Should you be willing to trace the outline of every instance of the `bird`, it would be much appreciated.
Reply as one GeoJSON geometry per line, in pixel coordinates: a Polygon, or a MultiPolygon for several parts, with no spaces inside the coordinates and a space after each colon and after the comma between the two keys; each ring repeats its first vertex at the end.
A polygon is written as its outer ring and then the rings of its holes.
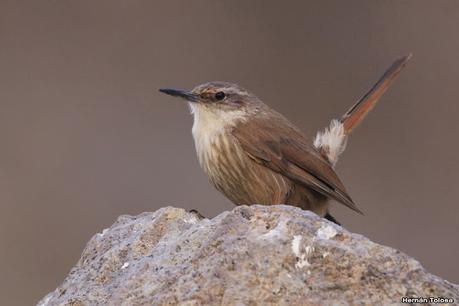
{"type": "Polygon", "coordinates": [[[199,163],[213,185],[231,201],[237,205],[271,205],[282,204],[295,206],[312,212],[335,223],[340,224],[330,212],[330,200],[334,200],[346,206],[359,214],[363,214],[346,190],[335,170],[335,166],[346,145],[349,134],[362,121],[399,74],[410,58],[411,54],[395,60],[373,86],[339,119],[333,119],[328,127],[318,132],[314,138],[308,137],[284,116],[267,105],[251,92],[236,84],[218,81],[209,82],[197,86],[190,90],[167,88],[159,89],[162,93],[183,99],[188,102],[193,116],[192,134],[199,163]]]}

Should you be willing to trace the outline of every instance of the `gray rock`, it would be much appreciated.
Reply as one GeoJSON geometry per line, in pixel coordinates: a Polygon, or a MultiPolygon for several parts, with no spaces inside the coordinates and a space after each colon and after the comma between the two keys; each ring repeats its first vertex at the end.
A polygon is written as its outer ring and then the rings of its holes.
{"type": "Polygon", "coordinates": [[[111,227],[96,235],[89,241],[79,261],[62,284],[40,301],[38,305],[384,305],[401,304],[402,297],[444,297],[459,301],[459,287],[425,271],[418,262],[397,250],[376,244],[361,235],[354,234],[307,211],[284,205],[270,206],[239,206],[230,212],[225,212],[212,219],[202,219],[181,209],[167,207],[152,213],[144,213],[138,216],[121,216],[111,227]]]}

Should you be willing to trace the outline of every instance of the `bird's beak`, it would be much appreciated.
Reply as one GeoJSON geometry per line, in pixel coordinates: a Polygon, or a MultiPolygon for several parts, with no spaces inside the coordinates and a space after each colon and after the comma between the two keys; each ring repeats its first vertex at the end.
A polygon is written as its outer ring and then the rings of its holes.
{"type": "Polygon", "coordinates": [[[199,100],[198,99],[197,95],[194,94],[189,91],[165,88],[166,89],[159,89],[159,91],[168,95],[174,96],[175,97],[179,97],[191,102],[195,102],[199,100]]]}

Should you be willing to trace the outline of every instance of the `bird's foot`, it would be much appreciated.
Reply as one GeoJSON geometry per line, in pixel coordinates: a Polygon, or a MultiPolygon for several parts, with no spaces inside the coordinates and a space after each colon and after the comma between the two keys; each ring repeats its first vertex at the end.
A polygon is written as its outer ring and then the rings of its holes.
{"type": "Polygon", "coordinates": [[[198,218],[198,219],[202,220],[200,219],[205,219],[205,215],[204,217],[199,211],[195,209],[192,209],[188,211],[188,212],[193,214],[197,216],[198,218]]]}

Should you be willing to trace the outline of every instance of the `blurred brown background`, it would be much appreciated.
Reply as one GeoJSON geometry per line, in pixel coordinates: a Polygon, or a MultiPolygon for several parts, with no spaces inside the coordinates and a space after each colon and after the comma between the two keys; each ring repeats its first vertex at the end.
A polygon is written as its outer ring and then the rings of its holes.
{"type": "Polygon", "coordinates": [[[239,83],[257,94],[267,103],[283,113],[310,135],[327,125],[331,118],[341,115],[380,75],[395,58],[413,51],[412,61],[364,124],[354,133],[338,166],[338,172],[356,202],[366,214],[364,218],[336,204],[333,214],[349,229],[367,236],[377,242],[397,248],[416,258],[432,272],[453,282],[459,282],[458,204],[459,194],[458,118],[459,112],[459,1],[447,1],[174,1],[12,1],[0,0],[0,301],[2,305],[31,305],[57,286],[77,261],[88,239],[113,223],[117,216],[152,211],[167,205],[196,209],[210,217],[234,206],[210,186],[196,159],[191,134],[192,119],[185,104],[160,94],[157,89],[164,86],[188,88],[208,80],[225,80],[239,83]]]}

